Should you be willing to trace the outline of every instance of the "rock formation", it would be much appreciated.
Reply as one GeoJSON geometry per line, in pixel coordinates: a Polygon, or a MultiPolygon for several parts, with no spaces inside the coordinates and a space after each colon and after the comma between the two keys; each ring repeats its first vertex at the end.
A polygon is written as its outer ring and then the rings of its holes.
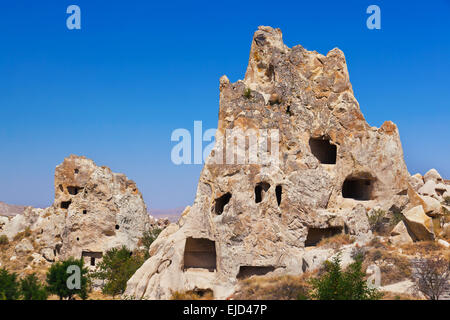
{"type": "MultiPolygon", "coordinates": [[[[40,254],[48,261],[72,256],[76,258],[84,257],[87,263],[94,266],[97,259],[101,258],[103,253],[111,248],[124,245],[132,250],[136,248],[143,233],[159,223],[149,216],[141,194],[137,188],[135,183],[122,174],[113,173],[108,167],[97,167],[92,160],[72,155],[64,160],[62,164],[56,167],[55,174],[55,200],[51,207],[44,209],[27,208],[24,213],[16,216],[5,224],[0,234],[5,234],[11,239],[18,233],[28,228],[35,234],[35,243],[40,249],[40,254]]],[[[33,250],[28,243],[21,243],[15,251],[33,250]]]]}
{"type": "MultiPolygon", "coordinates": [[[[409,182],[410,177],[405,164],[397,126],[388,120],[379,128],[368,126],[354,96],[344,55],[339,49],[333,49],[326,56],[305,49],[300,45],[290,48],[283,44],[281,30],[260,26],[253,38],[245,80],[232,83],[224,75],[220,80],[220,100],[219,121],[215,145],[201,173],[194,205],[186,209],[179,221],[166,228],[150,248],[151,256],[129,281],[125,295],[137,298],[168,299],[175,290],[213,290],[215,298],[223,299],[231,294],[238,280],[256,274],[297,274],[309,269],[317,261],[322,260],[319,255],[307,253],[324,237],[346,232],[362,242],[372,238],[366,212],[376,207],[388,210],[397,205],[401,211],[418,206],[409,199],[419,196],[409,182]],[[228,131],[241,129],[244,133],[251,130],[261,137],[274,129],[279,136],[270,136],[268,145],[273,146],[272,142],[278,140],[277,152],[270,148],[271,157],[269,161],[232,163],[223,159],[231,139],[228,131]]],[[[252,145],[249,137],[237,146],[238,152],[250,154],[252,145]]]]}

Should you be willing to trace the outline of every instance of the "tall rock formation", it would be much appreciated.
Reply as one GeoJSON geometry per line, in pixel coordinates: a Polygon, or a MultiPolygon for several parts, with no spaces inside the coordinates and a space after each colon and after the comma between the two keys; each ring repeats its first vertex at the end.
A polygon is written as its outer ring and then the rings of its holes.
{"type": "Polygon", "coordinates": [[[92,160],[72,155],[55,169],[55,200],[51,207],[44,209],[27,208],[23,214],[16,216],[3,227],[2,233],[6,234],[10,239],[16,234],[28,228],[35,234],[35,241],[44,257],[48,260],[71,257],[77,258],[84,257],[89,264],[96,265],[96,259],[101,258],[103,253],[111,248],[124,245],[132,250],[136,248],[143,232],[156,225],[156,221],[149,216],[141,194],[134,182],[130,180],[123,174],[114,173],[107,167],[98,167],[92,160]]]}
{"type": "MultiPolygon", "coordinates": [[[[283,44],[281,30],[260,26],[253,38],[245,80],[231,84],[225,75],[220,80],[220,99],[219,122],[214,148],[202,171],[194,204],[186,209],[178,223],[170,225],[153,244],[150,250],[151,256],[129,281],[125,295],[137,298],[168,299],[175,290],[212,290],[216,299],[222,299],[231,294],[238,279],[255,274],[297,274],[307,269],[304,257],[307,248],[315,246],[320,239],[339,233],[347,232],[361,241],[367,241],[371,236],[366,211],[376,207],[387,209],[399,203],[404,207],[409,206],[407,192],[416,193],[408,185],[409,176],[404,160],[397,126],[388,120],[379,128],[368,126],[354,96],[344,55],[339,49],[333,49],[326,56],[305,49],[300,45],[290,48],[283,44]],[[259,139],[267,136],[269,160],[264,162],[258,155],[255,161],[232,163],[224,159],[231,139],[229,131],[253,131],[259,139]]],[[[251,138],[247,138],[237,145],[238,155],[252,152],[251,138]]]]}

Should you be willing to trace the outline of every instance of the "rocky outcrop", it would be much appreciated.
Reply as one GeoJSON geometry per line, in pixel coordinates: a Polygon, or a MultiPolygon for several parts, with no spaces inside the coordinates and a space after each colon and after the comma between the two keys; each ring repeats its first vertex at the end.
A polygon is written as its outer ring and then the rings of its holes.
{"type": "Polygon", "coordinates": [[[304,264],[313,265],[329,254],[310,253],[304,248],[313,247],[323,238],[346,232],[359,239],[371,239],[366,212],[376,206],[387,210],[399,203],[409,204],[408,189],[415,194],[403,158],[403,153],[397,126],[388,120],[379,128],[368,126],[353,94],[344,54],[338,49],[331,50],[326,56],[306,49],[300,45],[290,48],[283,44],[281,30],[260,26],[254,35],[245,79],[231,84],[225,75],[220,80],[220,100],[219,121],[215,145],[202,171],[194,204],[185,210],[178,223],[169,226],[153,244],[150,250],[151,256],[129,281],[125,295],[137,298],[168,299],[175,290],[211,289],[217,299],[225,298],[233,292],[237,280],[256,274],[301,274],[304,264]],[[251,132],[267,143],[256,144],[266,151],[250,158],[255,144],[251,132]],[[240,131],[249,135],[233,149],[234,133],[240,131]],[[232,158],[225,158],[229,150],[236,150],[232,158]],[[238,162],[241,155],[246,155],[245,161],[238,162]]]}
{"type": "Polygon", "coordinates": [[[406,223],[411,231],[417,239],[422,240],[434,240],[435,237],[433,227],[433,223],[431,218],[425,214],[422,206],[418,206],[411,209],[404,213],[406,223]]]}
{"type": "MultiPolygon", "coordinates": [[[[136,248],[143,233],[159,223],[148,215],[145,203],[135,183],[122,174],[113,173],[109,168],[96,166],[92,160],[72,155],[64,160],[62,164],[56,167],[55,174],[55,200],[51,207],[44,209],[27,208],[23,214],[17,215],[5,224],[0,234],[5,234],[11,239],[18,233],[29,228],[33,234],[36,245],[40,248],[40,253],[48,261],[72,256],[77,258],[84,257],[90,265],[95,264],[96,259],[100,259],[105,251],[111,248],[124,245],[132,250],[136,248]]],[[[25,243],[20,243],[16,251],[22,251],[30,249],[25,243]]]]}
{"type": "Polygon", "coordinates": [[[413,243],[414,242],[413,237],[416,237],[415,236],[411,234],[406,225],[404,221],[400,221],[394,228],[391,232],[391,237],[389,238],[390,242],[394,245],[400,245],[404,244],[413,243]]]}

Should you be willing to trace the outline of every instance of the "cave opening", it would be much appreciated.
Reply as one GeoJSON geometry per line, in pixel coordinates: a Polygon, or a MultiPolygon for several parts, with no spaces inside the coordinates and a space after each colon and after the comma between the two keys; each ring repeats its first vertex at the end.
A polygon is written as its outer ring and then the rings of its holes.
{"type": "Polygon", "coordinates": [[[265,193],[269,190],[270,186],[270,184],[266,182],[261,182],[257,184],[255,188],[255,203],[261,203],[264,198],[265,193]]]}
{"type": "Polygon", "coordinates": [[[373,181],[369,179],[363,178],[347,178],[344,182],[342,188],[342,196],[345,198],[349,198],[362,201],[372,200],[373,181]]]}
{"type": "Polygon", "coordinates": [[[91,266],[95,266],[96,264],[96,260],[102,258],[103,254],[102,252],[96,252],[86,251],[82,251],[82,258],[85,262],[85,263],[90,265],[91,266]]]}
{"type": "Polygon", "coordinates": [[[206,269],[211,272],[217,269],[216,262],[216,251],[215,242],[211,240],[203,238],[190,238],[192,237],[186,239],[184,254],[184,263],[183,270],[191,268],[197,268],[206,269]]]}
{"type": "Polygon", "coordinates": [[[224,210],[224,208],[229,202],[232,196],[231,193],[227,193],[223,195],[215,200],[215,213],[218,215],[222,214],[224,210]]]}
{"type": "Polygon", "coordinates": [[[61,203],[61,208],[64,209],[68,209],[71,203],[71,201],[64,201],[62,202],[61,203]]]}
{"type": "Polygon", "coordinates": [[[310,138],[309,143],[312,154],[318,159],[320,163],[325,164],[336,164],[337,152],[337,145],[331,144],[329,139],[321,138],[310,138]]]}
{"type": "Polygon", "coordinates": [[[275,270],[276,269],[272,266],[240,266],[238,276],[237,274],[237,279],[245,279],[255,275],[264,275],[275,270]]]}
{"type": "Polygon", "coordinates": [[[73,186],[68,186],[67,189],[69,194],[72,195],[77,195],[82,188],[73,186]]]}
{"type": "Polygon", "coordinates": [[[328,228],[308,228],[308,232],[307,237],[305,243],[305,247],[314,246],[315,246],[323,239],[331,237],[342,233],[343,229],[342,227],[330,227],[328,228]]]}
{"type": "Polygon", "coordinates": [[[277,185],[275,190],[277,201],[278,206],[280,206],[282,198],[282,187],[281,185],[277,185]]]}

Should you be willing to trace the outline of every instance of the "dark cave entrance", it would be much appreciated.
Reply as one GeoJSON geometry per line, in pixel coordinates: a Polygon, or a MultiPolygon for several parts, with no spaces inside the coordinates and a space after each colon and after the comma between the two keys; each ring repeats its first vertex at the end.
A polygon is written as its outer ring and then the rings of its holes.
{"type": "Polygon", "coordinates": [[[342,227],[330,227],[328,228],[308,228],[308,232],[307,237],[305,243],[305,247],[314,246],[315,246],[323,239],[331,237],[335,235],[340,234],[342,233],[343,229],[342,227]]]}
{"type": "Polygon", "coordinates": [[[361,178],[347,178],[344,182],[342,188],[342,196],[345,198],[351,198],[357,200],[366,201],[372,199],[373,181],[369,179],[361,178]]]}
{"type": "Polygon", "coordinates": [[[270,186],[270,184],[265,182],[260,182],[262,183],[258,183],[255,188],[255,203],[261,203],[264,198],[265,193],[269,190],[270,186]]]}
{"type": "Polygon", "coordinates": [[[228,204],[232,196],[231,193],[227,193],[223,195],[215,200],[215,213],[218,215],[222,214],[225,206],[228,204]]]}
{"type": "Polygon", "coordinates": [[[336,164],[337,152],[337,145],[331,144],[329,139],[321,138],[310,138],[309,143],[312,154],[318,159],[320,163],[325,164],[336,164]]]}

